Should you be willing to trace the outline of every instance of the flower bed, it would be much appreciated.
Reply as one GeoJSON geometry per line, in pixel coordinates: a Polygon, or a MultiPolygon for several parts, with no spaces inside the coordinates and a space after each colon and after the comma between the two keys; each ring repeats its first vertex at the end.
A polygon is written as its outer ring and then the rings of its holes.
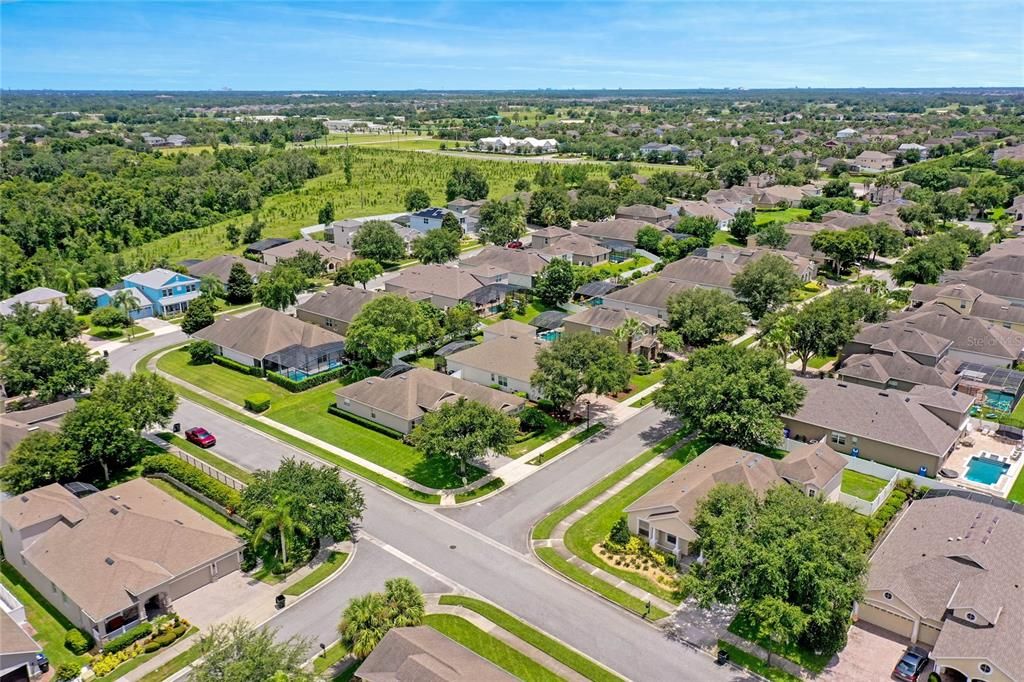
{"type": "Polygon", "coordinates": [[[97,678],[109,675],[119,666],[141,655],[152,653],[175,642],[189,630],[189,623],[175,614],[169,614],[150,622],[144,623],[108,643],[104,648],[102,653],[93,658],[90,667],[97,678]]]}
{"type": "Polygon", "coordinates": [[[670,590],[675,587],[677,580],[671,557],[651,547],[648,542],[637,536],[633,536],[624,544],[619,544],[609,540],[594,546],[592,551],[610,565],[620,569],[640,574],[670,590]]]}

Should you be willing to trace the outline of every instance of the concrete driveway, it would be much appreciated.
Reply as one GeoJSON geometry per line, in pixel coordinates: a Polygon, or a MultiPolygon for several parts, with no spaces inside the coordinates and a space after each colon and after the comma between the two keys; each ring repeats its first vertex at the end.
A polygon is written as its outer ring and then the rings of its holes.
{"type": "MultiPolygon", "coordinates": [[[[858,623],[850,629],[848,643],[844,650],[836,656],[825,670],[817,679],[829,682],[863,682],[867,680],[889,680],[896,664],[908,646],[907,641],[870,624],[858,623]]],[[[930,664],[920,679],[927,679],[927,673],[932,669],[930,664]]]]}
{"type": "Polygon", "coordinates": [[[194,625],[204,630],[214,623],[226,620],[231,616],[244,617],[255,622],[263,620],[254,616],[263,612],[273,613],[274,599],[280,588],[251,578],[238,570],[175,601],[174,610],[194,625]]]}

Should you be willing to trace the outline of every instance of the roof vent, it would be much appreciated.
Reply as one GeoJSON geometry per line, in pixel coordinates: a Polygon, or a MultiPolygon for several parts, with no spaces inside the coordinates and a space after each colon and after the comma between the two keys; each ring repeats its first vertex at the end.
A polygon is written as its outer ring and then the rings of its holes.
{"type": "Polygon", "coordinates": [[[119,512],[116,508],[112,508],[109,510],[111,514],[116,516],[117,514],[118,516],[119,512]]]}
{"type": "Polygon", "coordinates": [[[29,501],[29,497],[25,495],[22,495],[20,499],[21,499],[22,502],[27,502],[29,501]]]}
{"type": "Polygon", "coordinates": [[[184,525],[183,522],[177,519],[175,519],[174,522],[178,524],[183,526],[184,525]]]}
{"type": "Polygon", "coordinates": [[[115,562],[112,558],[108,556],[108,557],[105,558],[105,563],[110,566],[113,566],[115,562]]]}

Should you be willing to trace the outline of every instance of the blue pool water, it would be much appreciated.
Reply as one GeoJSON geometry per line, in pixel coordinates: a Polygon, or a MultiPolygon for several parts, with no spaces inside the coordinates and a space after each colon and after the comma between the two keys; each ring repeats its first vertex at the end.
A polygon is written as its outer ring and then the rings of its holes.
{"type": "Polygon", "coordinates": [[[538,334],[539,338],[548,341],[554,341],[561,337],[561,332],[556,330],[549,331],[538,334]]]}
{"type": "Polygon", "coordinates": [[[972,457],[968,464],[967,470],[965,476],[967,480],[978,483],[989,485],[994,485],[1009,470],[1010,466],[1008,463],[1002,463],[991,459],[976,457],[972,457]]]}
{"type": "Polygon", "coordinates": [[[985,399],[985,405],[999,411],[1008,412],[1012,409],[1013,396],[998,390],[988,389],[984,391],[985,399]]]}

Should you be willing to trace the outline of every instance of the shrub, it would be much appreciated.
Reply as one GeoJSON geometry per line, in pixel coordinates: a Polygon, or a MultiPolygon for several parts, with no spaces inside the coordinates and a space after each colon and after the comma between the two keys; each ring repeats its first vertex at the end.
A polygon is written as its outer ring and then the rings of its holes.
{"type": "Polygon", "coordinates": [[[637,375],[648,375],[652,370],[652,364],[646,356],[640,355],[636,357],[636,363],[635,361],[637,375]]]}
{"type": "Polygon", "coordinates": [[[144,458],[142,462],[142,470],[144,475],[155,473],[162,473],[170,476],[221,505],[230,511],[238,508],[241,502],[239,492],[207,475],[172,455],[153,455],[144,458]]]}
{"type": "Polygon", "coordinates": [[[527,432],[538,432],[544,430],[547,423],[547,419],[544,413],[537,408],[532,406],[524,408],[518,415],[520,422],[520,430],[527,432]]]}
{"type": "Polygon", "coordinates": [[[103,654],[110,654],[117,653],[125,649],[135,642],[151,634],[153,628],[151,623],[147,622],[143,622],[111,640],[106,643],[103,647],[103,654]]]}
{"type": "Polygon", "coordinates": [[[247,410],[258,413],[266,411],[271,406],[271,397],[269,394],[262,392],[258,392],[247,395],[244,400],[244,405],[247,410]]]}
{"type": "Polygon", "coordinates": [[[267,372],[266,375],[269,381],[280,386],[293,393],[301,392],[309,389],[340,378],[345,372],[345,368],[338,367],[333,369],[313,375],[299,381],[296,381],[276,372],[267,372]]]}
{"type": "Polygon", "coordinates": [[[62,663],[56,670],[54,679],[58,682],[64,682],[75,679],[79,674],[81,670],[80,666],[74,663],[62,663]]]}
{"type": "Polygon", "coordinates": [[[208,340],[200,340],[192,343],[187,348],[190,358],[191,364],[196,365],[202,365],[209,364],[214,361],[217,356],[216,346],[208,340]]]}
{"type": "Polygon", "coordinates": [[[612,527],[609,536],[609,540],[614,543],[620,545],[624,545],[628,543],[630,539],[630,533],[626,517],[620,516],[616,521],[612,527]]]}
{"type": "Polygon", "coordinates": [[[145,653],[151,653],[156,651],[160,649],[164,645],[159,641],[159,637],[151,640],[146,643],[143,648],[145,653]]]}
{"type": "Polygon", "coordinates": [[[89,651],[93,645],[93,641],[91,637],[79,629],[72,629],[65,634],[64,645],[68,650],[77,655],[81,655],[89,651]]]}
{"type": "Polygon", "coordinates": [[[248,366],[221,355],[214,355],[213,362],[221,366],[255,377],[264,377],[264,372],[262,368],[253,366],[248,366]]]}

